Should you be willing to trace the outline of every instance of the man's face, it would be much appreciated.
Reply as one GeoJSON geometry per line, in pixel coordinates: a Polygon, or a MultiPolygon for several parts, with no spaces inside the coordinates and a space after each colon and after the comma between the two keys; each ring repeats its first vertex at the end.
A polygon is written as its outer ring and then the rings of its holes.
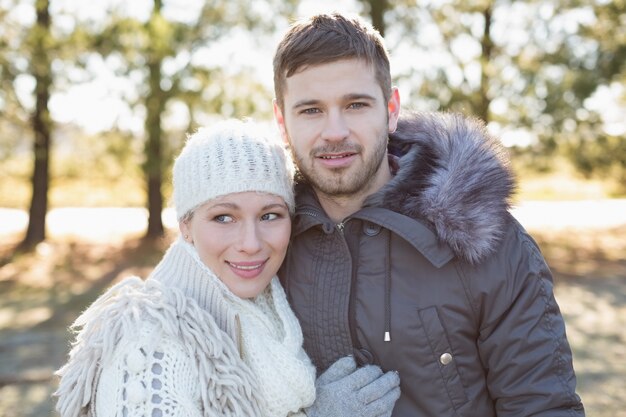
{"type": "Polygon", "coordinates": [[[318,192],[330,197],[342,197],[371,194],[387,182],[390,176],[386,155],[388,133],[395,131],[399,109],[399,96],[395,88],[389,101],[385,101],[382,90],[375,77],[374,69],[363,60],[346,59],[306,68],[287,78],[282,112],[275,102],[274,111],[283,138],[288,140],[300,171],[318,192]]]}

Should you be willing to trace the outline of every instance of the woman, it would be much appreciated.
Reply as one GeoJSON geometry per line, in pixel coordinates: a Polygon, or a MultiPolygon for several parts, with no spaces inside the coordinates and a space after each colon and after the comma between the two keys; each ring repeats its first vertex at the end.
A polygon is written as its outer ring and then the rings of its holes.
{"type": "Polygon", "coordinates": [[[78,332],[67,364],[57,372],[60,377],[57,408],[62,417],[79,416],[147,416],[292,416],[302,413],[310,416],[357,415],[389,415],[399,394],[399,379],[394,372],[383,373],[375,366],[358,369],[351,358],[341,359],[318,379],[316,396],[315,370],[302,348],[302,332],[276,276],[289,242],[294,201],[292,186],[293,165],[280,144],[259,134],[259,128],[250,122],[228,120],[192,134],[173,166],[174,200],[181,236],[173,243],[147,280],[131,277],[114,286],[91,305],[72,325],[78,332]]]}

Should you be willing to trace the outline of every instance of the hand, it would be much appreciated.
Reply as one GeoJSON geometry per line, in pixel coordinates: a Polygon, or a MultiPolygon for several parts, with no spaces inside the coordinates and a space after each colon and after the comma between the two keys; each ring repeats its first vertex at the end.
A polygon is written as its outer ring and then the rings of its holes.
{"type": "Polygon", "coordinates": [[[352,417],[356,416],[369,417],[391,416],[395,403],[400,396],[399,379],[397,372],[392,371],[385,373],[376,365],[367,365],[358,369],[353,357],[349,356],[340,359],[328,368],[316,381],[316,399],[314,404],[305,410],[308,417],[352,417]]]}

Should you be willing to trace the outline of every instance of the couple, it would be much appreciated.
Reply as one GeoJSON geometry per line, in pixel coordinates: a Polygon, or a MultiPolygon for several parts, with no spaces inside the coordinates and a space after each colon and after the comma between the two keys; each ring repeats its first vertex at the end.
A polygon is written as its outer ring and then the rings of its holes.
{"type": "Polygon", "coordinates": [[[173,166],[174,202],[181,233],[147,280],[129,278],[113,287],[91,305],[73,324],[79,331],[67,364],[59,370],[58,409],[62,416],[321,416],[581,416],[585,413],[575,390],[575,378],[564,323],[553,295],[551,274],[533,240],[506,210],[514,182],[496,143],[476,121],[452,114],[414,114],[400,119],[399,93],[391,85],[388,56],[379,34],[362,22],[337,15],[320,15],[293,25],[279,44],[274,60],[275,115],[282,137],[288,142],[297,166],[294,198],[292,163],[277,140],[264,136],[252,122],[224,121],[192,134],[173,166]]]}

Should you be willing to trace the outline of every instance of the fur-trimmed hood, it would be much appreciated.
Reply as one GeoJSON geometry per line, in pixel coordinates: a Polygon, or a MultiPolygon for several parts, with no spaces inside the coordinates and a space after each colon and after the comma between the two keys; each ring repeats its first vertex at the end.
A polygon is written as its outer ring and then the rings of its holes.
{"type": "Polygon", "coordinates": [[[509,217],[510,199],[515,188],[515,182],[500,142],[487,133],[484,123],[479,120],[452,113],[410,113],[399,120],[397,130],[389,136],[390,153],[399,157],[397,171],[393,179],[365,202],[365,206],[384,207],[416,219],[425,220],[430,223],[440,240],[448,244],[457,256],[471,263],[477,263],[494,251],[502,237],[509,217]]]}

